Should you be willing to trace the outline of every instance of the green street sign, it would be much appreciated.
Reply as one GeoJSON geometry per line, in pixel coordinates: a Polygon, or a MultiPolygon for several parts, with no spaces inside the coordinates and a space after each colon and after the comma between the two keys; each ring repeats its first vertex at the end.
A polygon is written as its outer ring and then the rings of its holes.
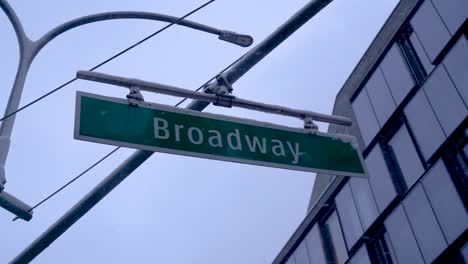
{"type": "Polygon", "coordinates": [[[75,125],[74,135],[75,139],[159,152],[242,163],[295,170],[316,172],[347,176],[367,177],[360,153],[354,146],[354,138],[343,135],[331,135],[318,132],[314,133],[301,129],[245,119],[200,112],[159,104],[142,102],[140,106],[130,106],[127,100],[96,95],[82,92],[78,92],[76,102],[75,125]]]}

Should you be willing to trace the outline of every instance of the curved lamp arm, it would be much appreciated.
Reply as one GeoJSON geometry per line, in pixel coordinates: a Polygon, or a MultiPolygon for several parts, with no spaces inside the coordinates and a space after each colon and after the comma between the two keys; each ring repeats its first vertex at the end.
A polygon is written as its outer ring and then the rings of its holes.
{"type": "Polygon", "coordinates": [[[115,12],[109,12],[101,13],[80,17],[60,25],[50,31],[37,40],[36,45],[37,52],[50,41],[59,35],[71,29],[88,24],[107,20],[126,19],[139,19],[152,20],[172,23],[209,33],[218,35],[221,40],[227,41],[240,46],[246,47],[251,45],[253,41],[252,37],[235,33],[230,31],[222,30],[204,25],[199,23],[188,20],[180,20],[176,17],[157,13],[144,12],[138,11],[119,11],[115,12]],[[230,38],[222,37],[231,34],[233,41],[230,38]]]}
{"type": "MultiPolygon", "coordinates": [[[[0,0],[0,8],[5,12],[15,31],[19,47],[19,62],[14,83],[9,97],[4,114],[14,113],[18,109],[26,77],[31,64],[38,53],[44,46],[56,37],[72,29],[83,25],[101,21],[119,19],[140,19],[153,20],[172,23],[213,34],[218,35],[219,39],[238,45],[245,47],[249,46],[253,43],[253,38],[247,35],[238,34],[234,32],[222,30],[207,26],[188,20],[180,19],[176,17],[156,13],[132,11],[108,12],[85,16],[74,19],[58,26],[48,32],[36,41],[31,41],[25,32],[20,20],[15,12],[7,0],[0,0]]],[[[4,168],[10,146],[10,140],[16,115],[12,115],[1,122],[0,127],[0,193],[3,191],[6,181],[4,168]]],[[[22,219],[29,220],[29,216],[22,217],[17,213],[25,210],[20,201],[10,195],[8,200],[0,195],[0,206],[15,214],[22,219]],[[9,206],[1,206],[6,203],[9,206]]],[[[22,213],[31,214],[26,211],[22,213]]]]}
{"type": "Polygon", "coordinates": [[[29,38],[28,38],[20,21],[16,13],[7,1],[1,0],[0,1],[0,7],[4,12],[7,16],[15,31],[17,38],[18,43],[19,45],[20,57],[22,56],[24,51],[26,49],[25,47],[26,43],[30,43],[31,42],[29,38]]]}

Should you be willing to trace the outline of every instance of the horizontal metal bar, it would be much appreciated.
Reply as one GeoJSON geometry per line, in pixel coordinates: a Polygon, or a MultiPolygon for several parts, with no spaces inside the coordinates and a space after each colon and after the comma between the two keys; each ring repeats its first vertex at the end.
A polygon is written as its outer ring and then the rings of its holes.
{"type": "MultiPolygon", "coordinates": [[[[157,83],[122,77],[95,72],[85,71],[77,71],[77,78],[87,80],[109,84],[126,87],[126,88],[137,87],[141,90],[175,96],[181,97],[185,97],[193,99],[212,103],[216,103],[221,95],[209,94],[157,83]]],[[[342,125],[349,126],[352,124],[351,120],[345,117],[322,114],[305,110],[300,110],[276,105],[270,104],[266,104],[233,97],[231,106],[275,114],[299,118],[302,119],[309,117],[317,121],[342,125]]]]}
{"type": "Polygon", "coordinates": [[[32,212],[31,207],[18,199],[12,195],[4,191],[3,191],[1,192],[0,193],[0,207],[1,207],[7,210],[17,216],[17,217],[22,219],[28,221],[32,219],[32,212]]]}

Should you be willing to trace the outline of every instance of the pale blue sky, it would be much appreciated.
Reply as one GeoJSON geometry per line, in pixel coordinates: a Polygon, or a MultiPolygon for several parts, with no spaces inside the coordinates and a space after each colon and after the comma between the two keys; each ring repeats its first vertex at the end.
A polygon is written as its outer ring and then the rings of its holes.
{"type": "MultiPolygon", "coordinates": [[[[39,256],[33,263],[271,263],[305,215],[314,180],[314,174],[163,154],[155,154],[131,176],[39,256]]],[[[394,0],[335,0],[234,85],[234,96],[324,113],[331,113],[335,96],[398,1],[394,0]]],[[[127,93],[124,89],[82,81],[78,81],[17,115],[6,170],[6,190],[32,206],[115,147],[73,140],[74,98],[77,90],[122,98],[127,93]]],[[[191,89],[195,89],[248,50],[219,40],[215,36],[175,26],[104,66],[99,71],[111,74],[138,78],[191,89]]],[[[94,24],[73,30],[59,37],[42,50],[31,67],[25,86],[21,106],[74,77],[77,70],[87,70],[166,24],[150,21],[121,20],[94,24]]],[[[79,16],[108,11],[138,10],[181,16],[205,2],[197,0],[171,1],[17,1],[10,1],[30,37],[36,39],[55,26],[79,16]]],[[[122,149],[105,162],[35,211],[31,222],[11,221],[13,215],[0,209],[0,263],[8,262],[135,150],[122,149]]],[[[274,1],[228,1],[218,0],[189,19],[219,28],[252,35],[258,43],[308,1],[302,0],[274,1]]],[[[14,77],[18,58],[16,37],[5,14],[0,13],[1,48],[0,53],[0,108],[4,109],[14,77]]],[[[236,109],[210,107],[206,111],[256,119],[292,126],[302,126],[301,121],[236,109]]],[[[175,104],[178,98],[145,94],[147,101],[175,104]]],[[[326,124],[319,124],[320,130],[326,131],[326,124]]]]}

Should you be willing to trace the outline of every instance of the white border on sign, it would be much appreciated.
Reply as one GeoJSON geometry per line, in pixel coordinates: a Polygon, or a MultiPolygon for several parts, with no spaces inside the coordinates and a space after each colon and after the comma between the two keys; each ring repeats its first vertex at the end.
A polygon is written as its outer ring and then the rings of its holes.
{"type": "Polygon", "coordinates": [[[225,161],[255,165],[301,171],[312,172],[344,176],[350,176],[355,177],[368,178],[367,169],[360,151],[355,147],[357,146],[355,137],[348,135],[323,133],[318,131],[312,133],[304,129],[279,125],[267,122],[257,121],[249,119],[234,117],[217,114],[200,112],[156,103],[143,102],[138,106],[141,107],[177,113],[188,115],[208,118],[263,127],[283,130],[300,133],[318,135],[349,143],[356,151],[359,157],[364,170],[364,174],[339,171],[310,168],[298,166],[259,161],[236,158],[178,150],[170,149],[124,142],[105,139],[85,136],[79,134],[81,107],[81,97],[84,96],[112,102],[124,104],[128,104],[128,101],[125,99],[103,96],[80,91],[77,90],[75,110],[74,135],[74,139],[89,141],[97,143],[126,147],[164,153],[196,157],[208,159],[225,161]]]}

